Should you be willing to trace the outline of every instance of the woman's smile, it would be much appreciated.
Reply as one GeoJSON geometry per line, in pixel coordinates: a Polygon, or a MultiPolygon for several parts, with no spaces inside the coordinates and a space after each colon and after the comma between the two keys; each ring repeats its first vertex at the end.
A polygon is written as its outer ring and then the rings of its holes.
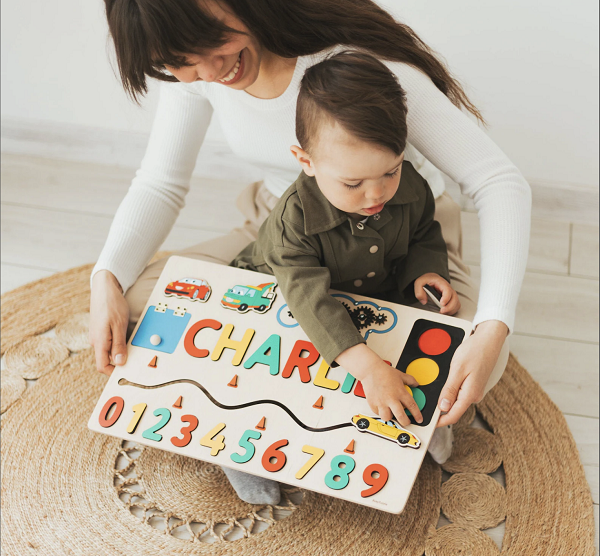
{"type": "Polygon", "coordinates": [[[230,85],[234,84],[242,78],[243,74],[244,66],[244,62],[243,51],[241,51],[232,69],[228,73],[225,77],[218,79],[218,82],[226,85],[230,85]]]}

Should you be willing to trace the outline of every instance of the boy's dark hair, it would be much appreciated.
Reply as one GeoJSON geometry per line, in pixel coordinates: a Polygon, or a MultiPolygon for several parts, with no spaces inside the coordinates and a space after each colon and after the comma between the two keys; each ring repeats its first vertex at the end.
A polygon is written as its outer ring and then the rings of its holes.
{"type": "Polygon", "coordinates": [[[407,133],[406,119],[407,111],[404,92],[396,78],[385,65],[370,54],[357,52],[344,51],[325,60],[307,69],[301,82],[296,111],[296,135],[301,147],[310,154],[314,154],[311,149],[315,147],[320,128],[326,120],[338,123],[350,134],[364,141],[386,147],[398,156],[405,150],[407,133]]]}

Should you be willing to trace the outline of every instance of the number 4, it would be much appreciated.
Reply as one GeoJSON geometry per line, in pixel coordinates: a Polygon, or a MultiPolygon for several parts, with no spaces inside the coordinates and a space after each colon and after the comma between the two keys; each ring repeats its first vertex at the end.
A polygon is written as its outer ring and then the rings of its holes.
{"type": "Polygon", "coordinates": [[[225,423],[219,423],[204,436],[200,441],[200,445],[211,448],[210,456],[215,456],[226,447],[224,442],[225,438],[224,435],[220,435],[216,436],[219,432],[225,428],[225,423]]]}
{"type": "Polygon", "coordinates": [[[303,478],[316,464],[323,456],[326,452],[324,450],[319,448],[307,445],[303,445],[302,451],[305,453],[311,454],[312,456],[302,468],[296,473],[295,478],[299,480],[303,478]]]}

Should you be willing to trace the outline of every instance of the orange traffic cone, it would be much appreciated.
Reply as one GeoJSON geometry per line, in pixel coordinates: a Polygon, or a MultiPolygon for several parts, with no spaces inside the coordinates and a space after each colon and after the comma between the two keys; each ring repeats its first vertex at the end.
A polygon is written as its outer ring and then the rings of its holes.
{"type": "Polygon", "coordinates": [[[234,375],[230,382],[227,385],[231,387],[237,388],[238,374],[234,375]]]}
{"type": "Polygon", "coordinates": [[[157,356],[154,356],[148,365],[150,367],[156,368],[157,366],[157,356]]]}
{"type": "Polygon", "coordinates": [[[344,450],[344,452],[351,454],[354,454],[355,452],[354,448],[355,446],[355,442],[356,441],[352,440],[351,441],[348,445],[344,450]]]}
{"type": "Polygon", "coordinates": [[[182,408],[182,396],[179,396],[175,403],[174,403],[172,407],[175,408],[182,408]]]}
{"type": "Polygon", "coordinates": [[[323,396],[320,396],[313,406],[313,408],[322,409],[323,409],[323,396]]]}
{"type": "Polygon", "coordinates": [[[263,416],[255,428],[259,430],[266,430],[265,424],[266,422],[266,418],[263,416]]]}

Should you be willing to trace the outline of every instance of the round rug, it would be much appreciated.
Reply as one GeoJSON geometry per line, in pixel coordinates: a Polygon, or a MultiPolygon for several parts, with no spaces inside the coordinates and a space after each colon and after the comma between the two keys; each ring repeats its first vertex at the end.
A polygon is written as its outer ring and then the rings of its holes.
{"type": "Polygon", "coordinates": [[[4,413],[22,394],[26,388],[26,383],[24,378],[20,374],[12,372],[8,369],[0,371],[0,382],[1,386],[0,391],[0,413],[4,413]]]}
{"type": "Polygon", "coordinates": [[[496,481],[488,475],[477,473],[459,473],[454,475],[442,485],[442,511],[450,521],[457,525],[471,526],[480,529],[488,529],[496,526],[506,518],[506,500],[505,489],[496,481]]]}
{"type": "MultiPolygon", "coordinates": [[[[193,554],[230,555],[296,554],[365,556],[394,555],[498,554],[497,546],[478,529],[454,524],[436,530],[441,504],[441,469],[427,456],[403,515],[395,516],[305,490],[301,504],[292,489],[285,488],[280,508],[247,505],[237,498],[219,468],[207,463],[135,445],[87,430],[87,421],[106,379],[95,371],[91,348],[68,357],[23,394],[5,413],[2,420],[2,544],[6,555],[47,554],[52,556],[193,554]],[[276,511],[289,513],[283,520],[273,518],[276,511]],[[270,526],[258,533],[259,522],[270,526]],[[231,533],[236,530],[242,533],[235,541],[231,533]]],[[[501,458],[506,476],[506,521],[502,555],[594,555],[594,524],[592,499],[573,438],[560,411],[512,356],[502,379],[476,409],[491,428],[496,462],[501,458]]],[[[89,302],[88,278],[91,265],[40,280],[2,296],[2,347],[49,330],[87,309],[89,302]],[[64,299],[79,286],[88,294],[64,299]]],[[[482,473],[477,459],[464,458],[464,471],[482,473]]],[[[457,497],[451,512],[464,517],[469,507],[457,497]]],[[[470,416],[457,428],[471,438],[470,416]]]]}

